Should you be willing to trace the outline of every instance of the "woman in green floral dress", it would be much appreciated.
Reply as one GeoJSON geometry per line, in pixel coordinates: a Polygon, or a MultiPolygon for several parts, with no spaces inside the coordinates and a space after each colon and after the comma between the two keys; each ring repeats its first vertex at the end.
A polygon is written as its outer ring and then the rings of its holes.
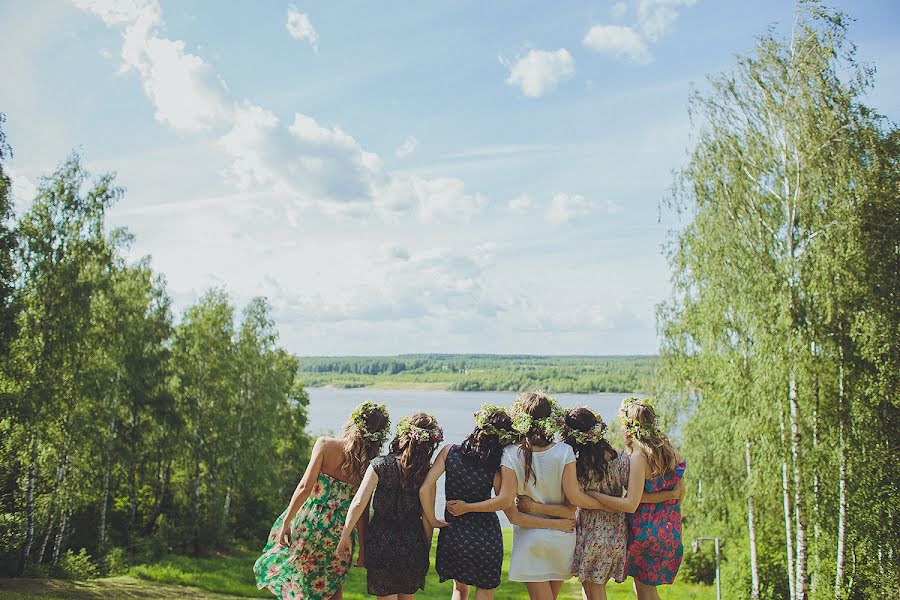
{"type": "MultiPolygon", "coordinates": [[[[320,437],[315,444],[306,470],[295,491],[288,507],[275,521],[262,555],[253,566],[258,589],[267,588],[277,597],[287,600],[322,600],[341,596],[342,588],[348,574],[352,557],[338,556],[336,550],[350,503],[372,458],[379,454],[390,428],[390,422],[386,408],[367,401],[355,409],[340,438],[320,437]]],[[[357,528],[361,542],[357,565],[362,566],[363,549],[367,520],[361,518],[357,528]]]]}

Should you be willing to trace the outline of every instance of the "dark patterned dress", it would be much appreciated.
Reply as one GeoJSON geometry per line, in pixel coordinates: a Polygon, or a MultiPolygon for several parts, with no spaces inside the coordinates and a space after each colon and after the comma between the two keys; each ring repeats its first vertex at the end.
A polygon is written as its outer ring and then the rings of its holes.
{"type": "MultiPolygon", "coordinates": [[[[445,519],[450,525],[440,530],[436,555],[436,568],[441,582],[451,579],[482,589],[493,589],[499,586],[503,556],[503,540],[498,517],[495,512],[474,512],[456,517],[445,511],[445,519]]],[[[468,503],[478,502],[490,499],[495,473],[464,456],[459,445],[453,445],[448,452],[445,461],[445,495],[448,500],[462,500],[468,503]]]]}
{"type": "MultiPolygon", "coordinates": [[[[349,573],[349,563],[336,555],[336,549],[351,501],[358,486],[338,480],[324,473],[320,473],[310,495],[293,518],[291,524],[291,545],[285,546],[278,543],[277,535],[282,525],[286,511],[275,521],[262,555],[253,566],[258,588],[268,588],[275,596],[284,600],[323,600],[330,597],[342,587],[349,573]]],[[[355,544],[356,531],[351,536],[355,544]]]]}
{"type": "Polygon", "coordinates": [[[371,595],[386,596],[396,594],[415,594],[417,590],[425,588],[425,579],[429,566],[430,541],[426,542],[422,522],[422,510],[417,489],[407,490],[402,488],[399,468],[395,457],[388,455],[375,458],[370,464],[379,478],[373,500],[373,513],[366,538],[365,557],[368,591],[371,595]]]}
{"type": "MultiPolygon", "coordinates": [[[[627,574],[640,583],[655,586],[672,583],[682,561],[683,547],[681,538],[682,524],[679,501],[673,500],[657,503],[641,503],[635,512],[627,516],[629,531],[628,561],[627,574]]],[[[671,490],[683,476],[687,464],[682,461],[673,472],[645,482],[644,488],[645,492],[654,492],[671,490]]]]}

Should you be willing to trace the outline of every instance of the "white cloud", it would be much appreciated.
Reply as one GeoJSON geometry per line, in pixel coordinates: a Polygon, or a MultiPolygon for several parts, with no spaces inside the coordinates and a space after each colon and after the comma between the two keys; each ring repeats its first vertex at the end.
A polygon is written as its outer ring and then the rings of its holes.
{"type": "Polygon", "coordinates": [[[620,18],[624,16],[627,12],[628,8],[626,2],[617,2],[612,6],[610,10],[610,14],[615,18],[620,18]]]}
{"type": "Polygon", "coordinates": [[[628,26],[610,25],[595,25],[588,31],[583,40],[584,45],[597,52],[608,54],[618,57],[625,57],[640,64],[647,64],[653,59],[649,49],[639,34],[632,28],[628,26]]]}
{"type": "Polygon", "coordinates": [[[540,97],[552,91],[562,82],[572,77],[575,71],[574,66],[574,60],[569,52],[563,47],[556,51],[549,51],[533,49],[510,66],[510,74],[506,81],[508,84],[518,86],[524,95],[531,97],[540,97]]]}
{"type": "Polygon", "coordinates": [[[157,36],[157,28],[163,23],[159,4],[154,0],[73,0],[76,6],[99,17],[109,26],[124,26],[121,72],[136,71],[140,76],[145,93],[154,105],[156,119],[176,129],[195,132],[207,130],[227,117],[231,101],[224,83],[203,59],[186,51],[184,41],[167,39],[157,36]]]}
{"type": "Polygon", "coordinates": [[[529,210],[534,204],[533,198],[527,194],[522,194],[510,200],[507,204],[507,209],[511,212],[518,214],[523,214],[529,210]]]}
{"type": "Polygon", "coordinates": [[[140,20],[157,23],[161,20],[161,10],[157,0],[72,0],[77,7],[87,12],[91,12],[103,20],[107,26],[132,24],[140,20]]]}
{"type": "Polygon", "coordinates": [[[318,35],[311,23],[308,14],[304,13],[300,13],[296,7],[292,5],[288,9],[286,28],[293,39],[303,39],[307,40],[315,52],[318,53],[318,35]]]}
{"type": "Polygon", "coordinates": [[[550,222],[556,224],[562,224],[587,215],[591,212],[593,205],[582,195],[571,195],[560,193],[554,195],[545,213],[546,219],[550,222]]]}
{"type": "Polygon", "coordinates": [[[293,124],[284,128],[273,113],[247,101],[235,110],[232,129],[221,138],[220,145],[234,160],[229,172],[242,188],[247,189],[258,184],[314,202],[344,204],[369,201],[373,197],[376,184],[383,176],[380,160],[375,154],[364,151],[355,139],[338,128],[330,128],[323,126],[307,115],[295,113],[293,124]]]}
{"type": "Polygon", "coordinates": [[[103,58],[107,60],[111,60],[113,57],[112,53],[106,48],[101,48],[98,52],[99,55],[103,58]]]}
{"type": "Polygon", "coordinates": [[[411,155],[416,149],[418,145],[418,140],[412,136],[408,136],[400,146],[395,151],[396,157],[402,159],[411,155]]]}
{"type": "Polygon", "coordinates": [[[642,32],[648,41],[655,43],[667,33],[679,16],[679,9],[683,7],[692,7],[697,0],[640,0],[638,7],[638,22],[642,32]]]}

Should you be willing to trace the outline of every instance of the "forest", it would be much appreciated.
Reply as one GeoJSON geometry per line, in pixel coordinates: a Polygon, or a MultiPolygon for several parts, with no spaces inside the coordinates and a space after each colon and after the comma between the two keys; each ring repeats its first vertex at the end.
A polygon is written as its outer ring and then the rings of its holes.
{"type": "Polygon", "coordinates": [[[236,539],[257,539],[292,488],[308,457],[305,405],[309,402],[297,377],[297,359],[278,345],[277,332],[266,299],[256,297],[240,310],[222,290],[209,290],[174,323],[172,305],[162,277],[151,269],[148,258],[129,263],[124,257],[131,238],[127,231],[106,227],[106,212],[124,194],[110,174],[92,178],[77,154],[66,159],[56,172],[41,181],[32,205],[18,218],[10,206],[10,180],[1,167],[11,150],[0,133],[0,436],[0,575],[83,577],[115,571],[130,560],[150,560],[172,551],[193,554],[210,551],[236,539]]]}
{"type": "Polygon", "coordinates": [[[788,36],[762,35],[753,52],[738,56],[731,69],[714,75],[690,102],[695,142],[686,165],[678,176],[669,208],[683,219],[668,245],[674,295],[658,309],[662,340],[654,392],[668,403],[670,417],[683,424],[679,443],[687,459],[689,490],[684,507],[686,527],[723,539],[723,579],[727,598],[894,598],[900,588],[900,536],[896,535],[900,474],[900,396],[898,388],[900,324],[900,130],[865,102],[873,83],[874,69],[857,61],[845,15],[806,3],[788,36]]]}
{"type": "Polygon", "coordinates": [[[427,387],[465,391],[518,391],[528,389],[542,389],[550,392],[561,393],[634,392],[648,389],[656,363],[656,357],[612,356],[608,357],[459,354],[411,354],[395,356],[375,357],[300,357],[300,377],[307,386],[363,387],[368,385],[399,386],[406,384],[432,384],[427,387]]]}

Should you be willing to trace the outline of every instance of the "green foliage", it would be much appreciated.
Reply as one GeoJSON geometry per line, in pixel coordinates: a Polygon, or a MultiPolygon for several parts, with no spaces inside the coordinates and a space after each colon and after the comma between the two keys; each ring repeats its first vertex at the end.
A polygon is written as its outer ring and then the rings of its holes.
{"type": "Polygon", "coordinates": [[[306,385],[313,386],[334,385],[342,387],[360,387],[383,383],[437,384],[446,389],[465,391],[518,391],[537,389],[559,393],[636,392],[647,389],[656,365],[656,357],[554,357],[550,356],[421,354],[390,357],[304,357],[300,359],[300,375],[306,385]]]}
{"type": "Polygon", "coordinates": [[[91,561],[91,557],[83,547],[78,553],[68,550],[59,557],[58,565],[53,571],[54,575],[64,579],[83,580],[90,579],[97,576],[98,572],[97,566],[91,561]]]}
{"type": "Polygon", "coordinates": [[[684,501],[692,532],[725,537],[723,577],[727,597],[750,597],[753,591],[751,548],[755,546],[760,598],[871,597],[898,586],[898,538],[892,530],[898,503],[897,466],[888,449],[898,445],[898,294],[900,218],[897,128],[862,103],[874,73],[855,61],[853,46],[846,38],[846,17],[815,2],[800,3],[790,39],[771,32],[761,37],[753,54],[738,57],[734,68],[710,78],[708,90],[695,94],[690,107],[698,141],[677,183],[673,206],[685,220],[668,249],[673,272],[673,297],[659,309],[663,340],[656,390],[682,424],[683,451],[698,489],[684,501]]]}
{"type": "Polygon", "coordinates": [[[108,230],[105,213],[123,193],[110,174],[92,179],[74,154],[51,176],[43,179],[31,208],[15,223],[17,285],[14,290],[15,332],[0,370],[0,480],[0,570],[7,575],[64,571],[70,578],[91,574],[87,551],[112,574],[137,557],[155,558],[174,551],[212,551],[238,539],[256,539],[265,534],[272,518],[289,496],[285,481],[294,482],[308,459],[309,441],[305,433],[307,397],[297,377],[297,360],[280,347],[269,305],[261,298],[252,299],[239,317],[227,293],[211,289],[175,323],[164,280],[152,270],[148,258],[129,263],[124,256],[132,237],[124,230],[108,230]],[[84,548],[78,555],[66,551],[67,547],[84,548]]]}

